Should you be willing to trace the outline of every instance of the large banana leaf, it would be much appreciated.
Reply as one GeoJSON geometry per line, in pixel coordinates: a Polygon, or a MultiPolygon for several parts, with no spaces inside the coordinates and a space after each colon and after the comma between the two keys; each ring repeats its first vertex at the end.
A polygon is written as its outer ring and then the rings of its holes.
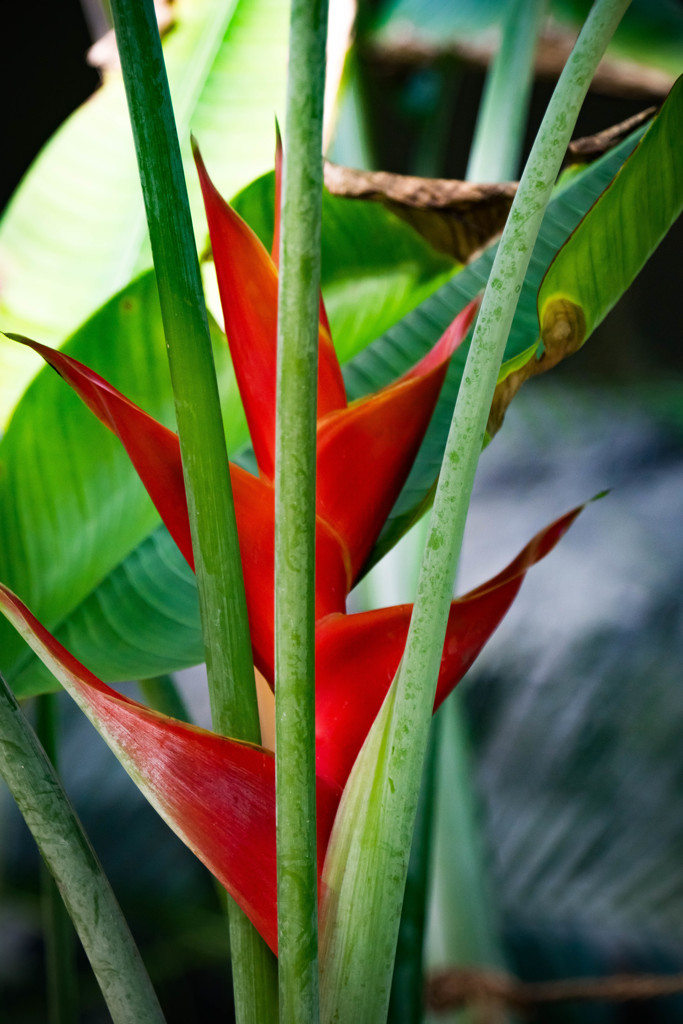
{"type": "Polygon", "coordinates": [[[542,338],[546,349],[559,334],[563,345],[578,347],[587,335],[600,323],[632,281],[683,209],[683,151],[678,141],[683,115],[683,78],[679,78],[662,109],[636,150],[625,164],[611,185],[589,211],[553,260],[539,290],[538,304],[542,338]]]}
{"type": "MultiPolygon", "coordinates": [[[[0,445],[0,578],[18,589],[51,628],[58,625],[107,579],[111,571],[148,539],[160,522],[119,441],[105,429],[56,374],[46,367],[28,388],[0,445]]],[[[67,347],[71,355],[93,365],[162,422],[173,425],[173,403],[154,273],[149,271],[111,301],[76,333],[67,347]]],[[[214,328],[214,351],[226,413],[226,437],[232,450],[244,443],[247,433],[223,335],[214,328]]],[[[15,633],[1,625],[0,632],[4,668],[15,676],[28,652],[15,633]]],[[[136,579],[144,593],[147,582],[143,550],[136,579]]],[[[127,642],[134,644],[131,630],[127,642]]]]}
{"type": "MultiPolygon", "coordinates": [[[[0,223],[0,262],[3,280],[0,304],[0,327],[6,331],[19,331],[49,344],[59,344],[110,297],[151,263],[144,213],[122,81],[118,72],[108,72],[103,85],[59,130],[39,156],[17,190],[0,223]]],[[[198,187],[189,151],[189,131],[196,134],[220,188],[230,194],[273,164],[273,115],[284,107],[289,5],[285,0],[179,0],[173,6],[174,26],[165,38],[164,49],[181,142],[188,161],[188,180],[196,227],[202,246],[206,235],[198,187]]],[[[22,348],[0,341],[0,429],[37,366],[22,348]]]]}

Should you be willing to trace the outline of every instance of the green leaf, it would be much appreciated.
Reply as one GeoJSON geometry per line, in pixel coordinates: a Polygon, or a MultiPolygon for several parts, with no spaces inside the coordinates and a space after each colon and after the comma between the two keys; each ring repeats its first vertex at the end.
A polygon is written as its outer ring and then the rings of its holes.
{"type": "MultiPolygon", "coordinates": [[[[87,317],[142,270],[152,265],[127,109],[120,74],[108,72],[103,86],[65,123],[40,154],[14,196],[0,224],[0,262],[3,274],[0,328],[25,334],[49,344],[59,344],[87,317]]],[[[185,159],[196,230],[203,246],[206,233],[198,185],[189,150],[189,131],[192,126],[214,171],[219,186],[229,194],[273,163],[273,114],[283,106],[286,69],[288,4],[281,0],[181,0],[173,6],[175,25],[165,38],[164,51],[185,159]]],[[[16,346],[0,345],[0,423],[3,427],[15,403],[38,365],[16,346]]]]}
{"type": "MultiPolygon", "coordinates": [[[[169,570],[167,549],[149,541],[160,520],[118,440],[103,427],[77,397],[50,368],[45,368],[27,390],[0,445],[0,579],[15,589],[51,630],[78,629],[70,619],[78,612],[83,640],[74,646],[80,652],[96,634],[93,615],[107,645],[99,656],[111,659],[113,670],[132,665],[141,656],[137,637],[141,622],[141,601],[170,603],[162,645],[158,633],[160,626],[152,614],[145,621],[157,643],[168,648],[168,666],[183,661],[178,652],[184,619],[192,619],[192,597],[183,591],[174,559],[169,570]],[[139,593],[127,613],[116,596],[123,583],[139,593]],[[121,636],[125,637],[130,653],[122,655],[121,636]],[[150,567],[150,544],[155,553],[150,567]]],[[[108,303],[72,337],[64,350],[89,364],[163,423],[173,427],[173,403],[154,275],[149,271],[108,303]]],[[[214,351],[225,410],[228,445],[233,449],[244,443],[247,435],[223,336],[214,328],[214,351]]],[[[28,651],[13,629],[0,624],[4,668],[12,682],[23,672],[19,695],[42,689],[25,667],[28,651]]],[[[195,648],[188,642],[187,664],[194,660],[195,648]]],[[[152,669],[157,663],[146,654],[141,661],[152,669]]]]}
{"type": "MultiPolygon", "coordinates": [[[[450,280],[411,313],[350,361],[343,369],[349,398],[354,399],[377,389],[399,376],[434,344],[449,322],[486,284],[496,251],[495,244],[450,280]]],[[[642,127],[558,190],[548,207],[532,257],[514,318],[505,353],[505,362],[521,356],[535,343],[539,332],[536,301],[538,287],[554,255],[612,179],[645,131],[642,127]]],[[[446,437],[468,349],[466,344],[455,353],[435,413],[413,469],[368,563],[369,568],[389,550],[426,508],[439,470],[446,437]]],[[[501,401],[497,422],[488,424],[491,434],[499,427],[505,407],[501,401]]]]}
{"type": "MultiPolygon", "coordinates": [[[[437,253],[413,229],[380,205],[340,198],[323,191],[322,256],[321,284],[337,353],[342,364],[350,359],[453,276],[457,266],[451,259],[437,253]]],[[[274,175],[270,172],[252,183],[235,198],[233,205],[270,250],[273,230],[274,175]]]]}
{"type": "MultiPolygon", "coordinates": [[[[50,370],[37,379],[21,404],[0,450],[7,469],[0,480],[0,510],[7,509],[0,527],[0,577],[17,591],[75,655],[108,681],[159,674],[202,660],[194,587],[168,537],[152,511],[122,451],[114,452],[115,441],[76,400],[50,370]],[[67,463],[62,443],[72,444],[75,476],[94,474],[90,510],[74,500],[72,478],[57,469],[67,463]],[[58,470],[46,493],[35,469],[36,450],[42,462],[58,470]],[[47,531],[56,514],[45,515],[47,508],[69,508],[75,530],[61,517],[61,529],[47,531]],[[112,491],[112,476],[102,482],[104,453],[124,482],[112,491]],[[95,562],[84,540],[91,535],[95,538],[95,562]],[[71,594],[60,582],[74,578],[71,594]],[[74,426],[60,442],[66,424],[74,426]],[[134,538],[122,529],[135,526],[134,538]],[[12,525],[18,515],[22,527],[12,525]],[[102,499],[108,487],[110,500],[102,499]]],[[[152,277],[148,274],[120,298],[136,296],[136,315],[125,316],[115,299],[70,341],[68,351],[88,364],[157,417],[172,424],[171,399],[152,277]],[[148,324],[147,304],[155,309],[148,324]]],[[[396,378],[434,343],[451,318],[484,286],[494,254],[489,251],[457,275],[345,367],[347,389],[353,399],[396,378]]],[[[507,352],[518,355],[538,336],[535,291],[553,255],[612,177],[636,142],[634,136],[581,173],[552,201],[522,294],[507,352]]],[[[416,464],[375,553],[375,560],[400,537],[428,498],[437,473],[464,357],[456,353],[436,414],[416,464]]],[[[371,247],[352,218],[360,206],[374,241],[374,216],[395,220],[378,207],[325,197],[335,209],[348,210],[348,217],[332,219],[337,231],[327,236],[325,253],[339,252],[339,276],[353,281],[354,260],[371,259],[371,247]]],[[[9,677],[20,696],[55,687],[53,681],[11,632],[0,625],[0,641],[6,646],[9,677]]],[[[232,453],[248,438],[223,344],[215,350],[222,369],[223,409],[232,453]]],[[[272,187],[267,178],[257,181],[238,198],[258,233],[269,244],[272,187]]],[[[407,225],[395,221],[396,236],[389,235],[389,249],[417,237],[407,225]]],[[[390,254],[384,250],[379,260],[389,264],[390,254]]],[[[357,302],[358,323],[364,306],[357,302]]],[[[359,333],[350,348],[361,344],[359,333]]]]}
{"type": "Polygon", "coordinates": [[[547,355],[553,358],[552,347],[557,345],[575,350],[604,318],[633,280],[683,209],[683,156],[679,142],[681,120],[683,116],[683,78],[679,78],[662,108],[644,137],[620,171],[556,255],[543,280],[538,296],[538,304],[541,333],[547,355]]]}

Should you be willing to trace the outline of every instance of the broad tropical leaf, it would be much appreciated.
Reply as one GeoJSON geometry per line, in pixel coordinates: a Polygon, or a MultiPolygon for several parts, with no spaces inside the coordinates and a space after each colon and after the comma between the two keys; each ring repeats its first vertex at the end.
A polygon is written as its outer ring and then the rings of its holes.
{"type": "MultiPolygon", "coordinates": [[[[381,337],[355,356],[343,369],[349,397],[358,397],[398,376],[434,342],[446,325],[486,284],[495,253],[495,246],[491,246],[476,260],[471,263],[381,337]]],[[[646,130],[642,127],[558,190],[548,206],[516,311],[506,350],[506,362],[518,357],[527,362],[539,332],[536,301],[538,287],[554,255],[593,203],[608,185],[646,130]]],[[[454,354],[436,410],[412,472],[391,514],[368,563],[373,564],[393,546],[425,509],[438,473],[455,400],[467,353],[464,345],[454,354]]],[[[491,435],[500,425],[500,418],[488,424],[491,435]]]]}
{"type": "MultiPolygon", "coordinates": [[[[88,316],[152,262],[121,75],[110,70],[103,86],[69,119],[46,146],[19,187],[0,224],[0,263],[2,267],[1,329],[24,333],[48,344],[60,344],[88,316]]],[[[217,173],[218,185],[229,194],[272,165],[272,114],[284,106],[289,5],[283,0],[240,0],[217,4],[211,0],[178,0],[173,6],[174,25],[164,38],[164,52],[186,166],[196,229],[201,247],[207,236],[200,195],[189,150],[189,131],[192,126],[217,173]]],[[[3,342],[0,346],[0,426],[4,426],[11,409],[33,374],[35,364],[20,350],[3,342]]]]}
{"type": "Polygon", "coordinates": [[[683,209],[683,160],[677,140],[683,109],[683,78],[679,80],[643,138],[608,187],[590,209],[555,256],[542,281],[537,300],[541,339],[524,353],[503,365],[493,404],[490,423],[493,427],[501,421],[505,409],[526,379],[550,369],[559,361],[578,350],[630,285],[683,209]]]}
{"type": "MultiPolygon", "coordinates": [[[[50,368],[45,368],[31,384],[0,443],[0,459],[4,470],[0,477],[0,578],[29,602],[49,629],[58,628],[157,528],[159,519],[119,441],[113,437],[50,368]]],[[[154,276],[150,271],[105,306],[75,334],[64,350],[94,367],[116,383],[167,427],[174,424],[173,402],[154,276]]],[[[224,339],[214,330],[214,351],[226,412],[226,426],[230,450],[243,444],[247,435],[224,339]]],[[[11,681],[29,653],[14,631],[1,622],[0,632],[5,668],[11,681]]],[[[151,586],[147,561],[140,581],[143,591],[151,586]]],[[[25,352],[40,366],[38,357],[12,340],[5,343],[25,352]]]]}
{"type": "Polygon", "coordinates": [[[679,78],[666,101],[641,141],[610,185],[588,212],[552,261],[539,290],[538,303],[541,333],[546,351],[554,342],[578,347],[603,319],[631,283],[683,209],[683,156],[679,142],[680,127],[683,117],[683,78],[679,78]]]}

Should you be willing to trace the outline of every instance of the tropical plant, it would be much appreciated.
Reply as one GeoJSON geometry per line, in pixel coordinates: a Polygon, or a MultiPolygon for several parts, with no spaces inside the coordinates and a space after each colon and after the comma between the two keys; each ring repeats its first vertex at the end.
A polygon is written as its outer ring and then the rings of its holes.
{"type": "MultiPolygon", "coordinates": [[[[292,4],[285,160],[278,149],[275,176],[258,179],[228,206],[196,156],[231,363],[225,363],[223,332],[205,313],[192,220],[152,5],[116,0],[112,6],[147,212],[154,268],[129,282],[58,349],[13,332],[44,333],[52,343],[146,262],[144,252],[113,274],[103,269],[96,289],[39,315],[7,293],[7,350],[36,351],[64,380],[39,374],[18,403],[0,448],[7,471],[0,481],[5,537],[0,555],[0,608],[20,637],[3,632],[5,671],[20,697],[54,688],[32,651],[90,718],[153,805],[228,890],[237,1019],[277,1020],[288,1021],[385,1019],[430,715],[462,677],[515,598],[527,569],[550,551],[580,511],[576,508],[540,531],[501,574],[453,602],[452,591],[468,503],[482,442],[492,439],[521,384],[577,350],[630,283],[683,206],[683,166],[674,144],[683,91],[677,82],[658,115],[587,167],[554,184],[590,77],[627,5],[626,0],[597,0],[561,78],[514,199],[502,237],[461,269],[384,209],[326,196],[322,205],[329,303],[320,299],[321,122],[326,10],[303,2],[292,4]],[[415,604],[349,613],[345,601],[356,582],[433,505],[415,604]],[[201,730],[119,694],[107,682],[162,674],[200,659],[207,661],[214,731],[201,730]],[[275,752],[260,743],[274,706],[257,707],[253,666],[275,693],[275,752]],[[162,379],[163,336],[169,351],[172,387],[162,379]],[[350,226],[354,232],[351,257],[342,242],[350,226]],[[481,302],[473,340],[463,343],[481,302]],[[158,285],[162,322],[153,306],[158,285]],[[57,432],[72,434],[66,451],[57,432]]],[[[16,705],[7,691],[3,698],[1,767],[60,887],[116,1021],[159,1020],[160,1010],[104,882],[16,705]],[[114,939],[104,942],[96,916],[102,900],[114,939]]],[[[229,15],[188,6],[187,47],[225,37],[229,15]]],[[[31,178],[8,214],[7,236],[25,221],[31,178]]],[[[203,93],[194,80],[182,104],[181,124],[203,93]]],[[[209,79],[218,58],[213,48],[200,62],[209,79]]],[[[120,259],[120,241],[111,233],[107,258],[120,259]]],[[[28,375],[21,360],[9,404],[28,375]]]]}

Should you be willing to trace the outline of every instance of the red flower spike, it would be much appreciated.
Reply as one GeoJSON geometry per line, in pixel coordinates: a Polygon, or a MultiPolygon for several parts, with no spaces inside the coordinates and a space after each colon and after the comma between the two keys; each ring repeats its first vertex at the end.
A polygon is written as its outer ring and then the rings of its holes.
{"type": "MultiPolygon", "coordinates": [[[[275,456],[276,342],[278,280],[277,269],[259,239],[222,198],[211,182],[197,149],[195,155],[209,227],[226,330],[238,384],[259,469],[267,480],[273,481],[275,456]]],[[[322,326],[319,334],[318,417],[346,406],[346,396],[338,360],[328,332],[322,326]]]]}
{"type": "MultiPolygon", "coordinates": [[[[90,409],[121,441],[161,517],[189,565],[194,569],[194,562],[178,437],[124,396],[99,375],[71,357],[26,338],[11,336],[36,351],[66,380],[90,409]]],[[[231,463],[230,467],[255,664],[272,681],[274,640],[273,627],[274,579],[274,490],[270,485],[231,463]]],[[[316,529],[316,615],[321,616],[344,610],[345,598],[352,584],[347,556],[338,538],[328,525],[319,520],[316,529]]]]}
{"type": "MultiPolygon", "coordinates": [[[[343,787],[360,749],[389,689],[403,654],[413,605],[403,605],[352,615],[332,615],[316,624],[316,739],[318,776],[343,787]]],[[[500,574],[452,603],[434,705],[435,710],[465,674],[514,601],[528,569],[547,554],[565,533],[582,509],[577,507],[538,533],[500,574]]]]}
{"type": "Polygon", "coordinates": [[[354,580],[362,567],[409,473],[433,413],[453,351],[465,338],[478,309],[479,300],[474,300],[458,315],[439,341],[421,362],[392,384],[367,398],[351,404],[347,409],[328,414],[318,425],[317,486],[317,511],[339,534],[348,549],[354,580]]]}
{"type": "MultiPolygon", "coordinates": [[[[99,680],[61,646],[13,593],[0,584],[0,608],[38,655],[45,662],[92,721],[158,813],[234,897],[273,951],[277,949],[275,800],[274,756],[259,746],[238,742],[163,716],[117,693],[99,680]]],[[[322,781],[317,787],[318,881],[341,791],[322,781]]]]}
{"type": "Polygon", "coordinates": [[[64,378],[95,415],[119,438],[167,528],[190,567],[194,569],[194,562],[178,437],[124,396],[103,378],[83,364],[61,352],[19,335],[6,335],[33,349],[64,378]]]}

